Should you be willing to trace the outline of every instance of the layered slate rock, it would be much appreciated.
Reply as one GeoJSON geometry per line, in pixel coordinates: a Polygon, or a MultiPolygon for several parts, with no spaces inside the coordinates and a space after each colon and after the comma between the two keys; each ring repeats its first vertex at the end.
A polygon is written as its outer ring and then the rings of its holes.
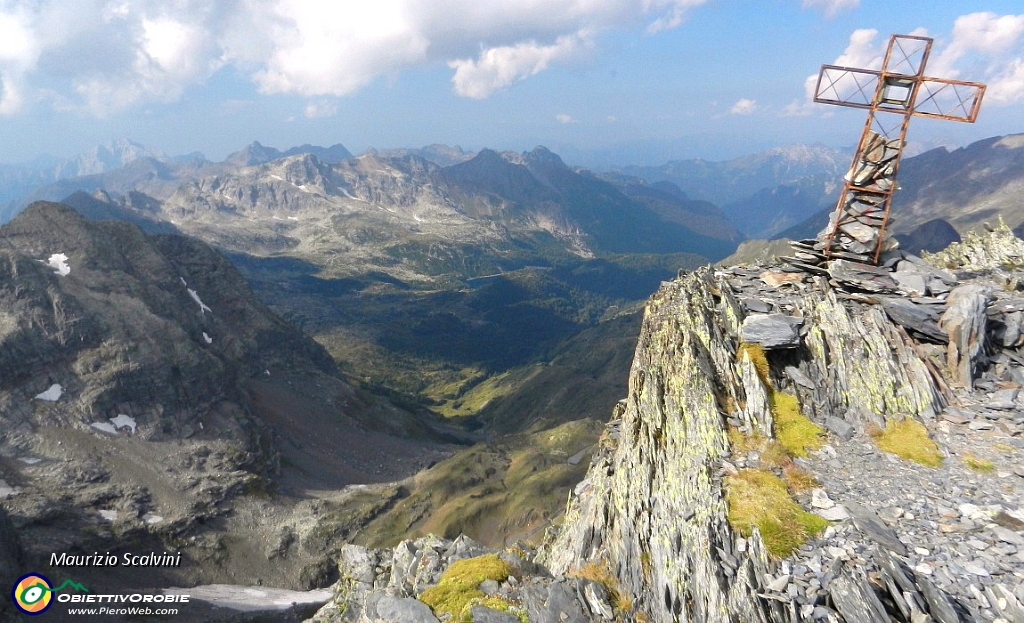
{"type": "Polygon", "coordinates": [[[741,337],[745,342],[758,344],[767,349],[771,349],[796,346],[800,343],[799,327],[802,323],[802,319],[782,314],[753,314],[746,317],[740,329],[741,337]]]}
{"type": "MultiPolygon", "coordinates": [[[[506,583],[479,586],[484,593],[508,596],[534,621],[647,621],[651,623],[739,621],[800,623],[1016,621],[1024,612],[1024,551],[1024,471],[1009,458],[992,461],[993,476],[969,466],[975,452],[1024,451],[1024,358],[996,344],[1017,339],[1008,314],[1017,313],[1017,294],[995,290],[977,312],[977,273],[939,274],[931,292],[931,267],[921,266],[926,293],[916,296],[885,289],[869,294],[844,289],[822,276],[740,267],[718,270],[703,269],[664,284],[648,304],[630,377],[628,397],[617,405],[594,454],[587,477],[574,488],[561,526],[551,530],[529,571],[521,564],[506,583]],[[757,530],[744,539],[729,524],[723,477],[743,469],[780,469],[754,452],[734,452],[729,443],[730,425],[749,435],[771,436],[778,390],[797,397],[800,411],[832,432],[821,449],[792,462],[819,480],[812,491],[794,494],[804,508],[833,523],[784,559],[769,558],[757,530]],[[974,386],[953,387],[945,364],[945,344],[960,341],[958,330],[939,327],[940,316],[958,307],[957,298],[972,301],[970,317],[986,316],[985,328],[972,340],[984,346],[969,368],[974,386]],[[880,449],[870,435],[906,420],[916,420],[934,437],[946,459],[939,469],[912,463],[880,449]],[[800,343],[788,348],[760,350],[743,343],[745,322],[771,313],[802,319],[800,343]],[[603,569],[600,584],[579,577],[603,569]],[[942,289],[950,284],[963,289],[959,296],[942,289]]],[[[376,607],[384,595],[411,599],[436,583],[452,560],[484,551],[461,538],[455,542],[429,539],[402,543],[393,550],[344,549],[335,602],[321,611],[317,620],[384,621],[376,607]]],[[[475,606],[473,620],[511,622],[506,616],[475,606]]],[[[902,257],[912,267],[921,260],[902,257]]]]}
{"type": "Polygon", "coordinates": [[[971,284],[955,288],[946,299],[946,308],[940,319],[939,324],[949,338],[947,350],[947,365],[954,380],[964,387],[972,387],[982,353],[986,331],[986,308],[991,297],[990,288],[977,284],[971,284]]]}
{"type": "MultiPolygon", "coordinates": [[[[786,576],[767,558],[758,535],[742,539],[728,524],[721,474],[746,457],[730,457],[725,426],[732,425],[752,434],[772,435],[770,401],[747,354],[736,357],[740,344],[751,335],[740,328],[759,312],[744,312],[754,307],[778,309],[803,320],[803,342],[792,348],[769,352],[769,360],[786,361],[770,370],[775,383],[798,396],[802,411],[845,439],[861,433],[869,423],[880,427],[909,417],[931,422],[946,402],[928,367],[906,337],[879,306],[850,305],[821,277],[764,280],[752,278],[758,273],[738,267],[733,273],[701,270],[663,286],[649,303],[630,379],[630,393],[612,421],[586,478],[571,498],[563,528],[544,549],[542,558],[555,573],[569,573],[586,561],[601,561],[614,571],[624,593],[635,596],[633,616],[653,621],[770,621],[815,620],[815,608],[795,601],[786,576]],[[756,296],[764,305],[739,304],[756,296]]],[[[820,607],[820,619],[853,621],[865,603],[884,612],[864,567],[838,560],[826,578],[830,607],[820,607]]],[[[869,531],[866,538],[884,548],[905,548],[885,526],[871,520],[871,511],[860,511],[853,520],[869,531]]],[[[821,500],[822,513],[837,521],[850,520],[851,511],[821,500]]]]}

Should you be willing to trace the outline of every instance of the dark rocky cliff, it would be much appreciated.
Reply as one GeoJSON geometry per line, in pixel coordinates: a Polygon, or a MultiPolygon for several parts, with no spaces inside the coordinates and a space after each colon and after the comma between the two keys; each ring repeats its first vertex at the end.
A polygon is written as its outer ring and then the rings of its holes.
{"type": "Polygon", "coordinates": [[[274,370],[336,372],[335,364],[321,347],[256,303],[237,270],[204,243],[178,236],[147,237],[133,226],[117,222],[90,223],[66,206],[39,202],[30,207],[0,231],[0,295],[2,314],[0,369],[3,393],[0,397],[9,441],[24,427],[75,423],[85,426],[114,417],[130,403],[130,417],[139,420],[139,434],[154,438],[188,438],[209,427],[212,434],[256,442],[258,425],[246,422],[244,410],[232,405],[243,400],[238,381],[274,370]],[[35,398],[54,384],[62,385],[62,397],[48,404],[35,398]],[[65,255],[69,273],[63,276],[45,262],[54,254],[65,255]]]}

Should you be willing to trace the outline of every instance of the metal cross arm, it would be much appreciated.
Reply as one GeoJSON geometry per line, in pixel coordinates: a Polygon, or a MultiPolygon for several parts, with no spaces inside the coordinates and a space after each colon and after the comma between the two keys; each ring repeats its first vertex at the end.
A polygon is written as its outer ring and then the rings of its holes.
{"type": "Polygon", "coordinates": [[[814,100],[816,102],[862,109],[875,110],[917,116],[972,123],[976,120],[986,86],[980,83],[948,79],[890,74],[878,71],[832,65],[823,65],[819,74],[814,100]]]}

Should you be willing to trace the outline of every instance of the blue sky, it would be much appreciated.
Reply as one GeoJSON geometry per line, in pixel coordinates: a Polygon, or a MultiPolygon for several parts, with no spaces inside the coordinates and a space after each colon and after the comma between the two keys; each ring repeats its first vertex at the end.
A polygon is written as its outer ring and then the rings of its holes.
{"type": "Polygon", "coordinates": [[[809,103],[805,82],[826,62],[877,63],[889,34],[919,32],[936,38],[928,74],[989,83],[990,87],[976,125],[916,119],[909,139],[920,146],[961,145],[990,136],[1024,131],[1024,7],[1017,1],[807,0],[397,0],[318,2],[299,0],[112,0],[40,1],[0,0],[0,162],[25,161],[43,153],[69,156],[115,138],[129,138],[171,154],[199,151],[216,160],[254,140],[281,148],[306,143],[327,145],[340,142],[356,153],[370,147],[413,147],[436,143],[523,151],[541,143],[577,162],[626,161],[654,164],[673,158],[724,159],[790,143],[817,143],[838,147],[854,144],[863,122],[863,112],[809,103]]]}

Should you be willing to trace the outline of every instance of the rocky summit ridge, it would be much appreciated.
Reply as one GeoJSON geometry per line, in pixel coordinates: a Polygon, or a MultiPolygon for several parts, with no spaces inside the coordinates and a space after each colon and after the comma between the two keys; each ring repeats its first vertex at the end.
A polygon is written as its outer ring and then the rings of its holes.
{"type": "Polygon", "coordinates": [[[625,399],[616,407],[596,450],[587,475],[570,496],[565,517],[536,554],[515,548],[491,553],[466,539],[405,541],[391,551],[346,547],[334,599],[314,617],[319,621],[626,621],[899,622],[1024,621],[1024,405],[1024,357],[1020,356],[1024,242],[1002,227],[925,260],[905,254],[894,255],[888,266],[817,274],[762,265],[704,268],[665,283],[648,302],[625,399]],[[501,561],[483,571],[488,555],[501,561]],[[781,508],[793,508],[791,519],[782,519],[781,508]],[[438,601],[438,592],[461,598],[438,601]]]}

